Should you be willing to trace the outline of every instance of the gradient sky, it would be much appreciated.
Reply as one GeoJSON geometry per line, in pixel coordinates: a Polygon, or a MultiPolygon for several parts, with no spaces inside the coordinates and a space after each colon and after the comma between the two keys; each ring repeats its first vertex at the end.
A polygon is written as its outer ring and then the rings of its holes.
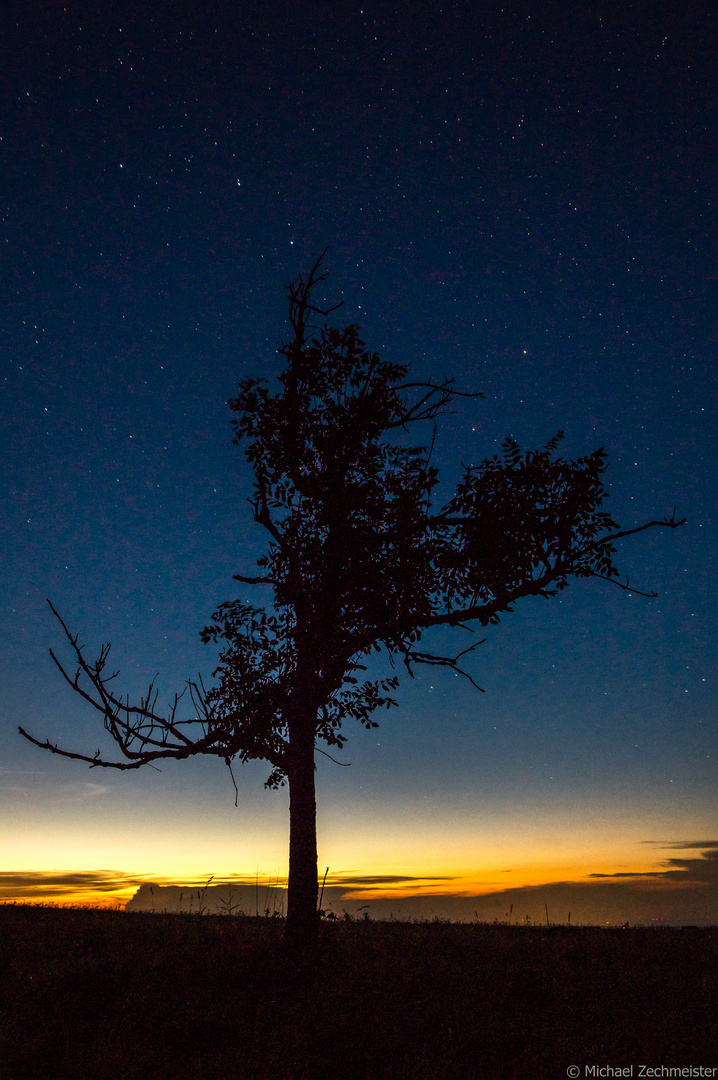
{"type": "Polygon", "coordinates": [[[318,760],[319,853],[334,888],[356,886],[354,896],[493,894],[497,911],[518,889],[583,889],[586,921],[608,910],[594,899],[612,896],[609,916],[718,920],[715,661],[716,461],[715,338],[709,284],[715,280],[714,127],[708,119],[716,20],[709,3],[127,3],[24,0],[7,8],[2,23],[1,316],[0,899],[127,899],[142,881],[265,880],[287,873],[287,796],[263,788],[268,768],[238,767],[239,807],[225,766],[213,758],[120,775],[47,755],[20,738],[17,724],[66,748],[109,750],[98,719],[62,684],[47,647],[63,647],[45,600],[49,596],[91,653],[113,641],[113,658],[130,693],[157,674],[166,699],[217,657],[197,634],[220,603],[250,589],[231,581],[235,572],[252,573],[265,539],[249,519],[249,478],[242,453],[232,445],[227,400],[248,373],[272,377],[286,328],[283,286],[328,246],[326,298],[345,300],[336,320],[362,323],[364,339],[389,361],[413,363],[417,377],[452,375],[485,398],[462,403],[441,425],[436,460],[448,492],[461,462],[498,450],[505,435],[538,446],[564,429],[568,455],[607,446],[611,510],[624,528],[670,513],[688,517],[679,531],[656,530],[624,541],[618,565],[633,583],[659,598],[643,599],[598,581],[578,582],[554,601],[525,601],[490,632],[470,670],[486,694],[449,673],[420,672],[370,734],[356,726],[343,757],[349,770],[318,760]]]}

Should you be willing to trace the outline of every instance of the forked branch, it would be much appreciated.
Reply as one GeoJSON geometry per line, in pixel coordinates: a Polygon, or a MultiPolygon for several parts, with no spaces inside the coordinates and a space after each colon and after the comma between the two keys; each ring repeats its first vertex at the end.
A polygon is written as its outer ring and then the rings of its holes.
{"type": "Polygon", "coordinates": [[[411,664],[425,664],[431,666],[447,667],[468,680],[480,692],[486,692],[474,680],[471,675],[458,665],[459,660],[472,651],[487,640],[485,638],[475,642],[470,646],[460,652],[454,657],[445,657],[430,653],[417,652],[408,648],[404,648],[404,663],[409,673],[413,678],[413,673],[411,669],[411,664]]]}
{"type": "Polygon", "coordinates": [[[217,725],[203,685],[189,682],[190,697],[198,715],[188,720],[176,720],[177,708],[186,690],[175,696],[165,716],[155,711],[158,694],[153,681],[138,705],[133,705],[114,694],[108,684],[118,676],[117,670],[108,676],[104,674],[110,649],[110,644],[104,644],[96,661],[88,663],[78,642],[78,635],[73,635],[51,602],[46,601],[57,619],[75,655],[77,666],[72,676],[51,649],[51,655],[62,676],[71,688],[103,715],[106,729],[120,748],[126,761],[109,761],[102,758],[99,750],[92,756],[62,749],[48,740],[40,741],[19,726],[20,733],[35,745],[59,755],[88,762],[91,766],[121,769],[135,769],[163,758],[184,758],[202,753],[224,755],[222,730],[217,725]],[[187,736],[181,727],[200,725],[203,737],[194,740],[187,736]],[[88,691],[81,681],[84,677],[92,689],[88,691]]]}

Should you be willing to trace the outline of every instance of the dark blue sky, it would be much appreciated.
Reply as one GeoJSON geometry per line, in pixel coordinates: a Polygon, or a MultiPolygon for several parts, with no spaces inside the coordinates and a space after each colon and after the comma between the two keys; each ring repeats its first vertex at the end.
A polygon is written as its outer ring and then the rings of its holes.
{"type": "Polygon", "coordinates": [[[158,670],[167,695],[215,658],[197,635],[218,603],[238,593],[231,574],[250,571],[264,541],[248,520],[248,472],[232,440],[226,403],[244,374],[275,374],[286,312],[282,287],[328,246],[327,299],[346,302],[336,319],[361,322],[368,346],[424,376],[448,374],[486,398],[463,404],[442,426],[436,455],[448,488],[458,464],[493,454],[506,434],[538,446],[563,427],[570,455],[607,446],[612,511],[625,528],[673,511],[690,519],[676,534],[661,530],[626,541],[618,562],[636,585],[660,593],[657,601],[635,598],[599,582],[578,583],[551,604],[528,602],[496,629],[471,668],[485,695],[440,674],[416,680],[376,734],[351,733],[348,771],[320,765],[320,853],[338,872],[439,874],[496,884],[488,868],[513,859],[525,885],[648,866],[642,843],[716,837],[715,657],[716,495],[714,120],[710,112],[716,18],[708,3],[475,4],[283,3],[128,5],[38,1],[14,5],[3,18],[2,225],[2,528],[0,798],[10,838],[1,856],[8,871],[93,870],[101,866],[140,876],[280,869],[286,826],[283,797],[262,792],[263,769],[239,772],[244,811],[238,818],[227,776],[214,762],[185,764],[156,775],[106,776],[42,754],[18,738],[17,724],[82,750],[102,743],[97,724],[62,687],[46,652],[59,639],[43,602],[48,595],[92,649],[110,638],[126,687],[137,689],[158,670]],[[210,837],[222,837],[223,867],[204,855],[210,837]]]}

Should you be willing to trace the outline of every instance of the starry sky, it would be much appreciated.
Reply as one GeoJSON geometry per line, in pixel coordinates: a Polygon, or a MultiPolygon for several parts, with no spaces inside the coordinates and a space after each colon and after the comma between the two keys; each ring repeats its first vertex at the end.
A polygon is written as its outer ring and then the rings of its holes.
{"type": "Polygon", "coordinates": [[[709,91],[718,21],[708,2],[390,3],[355,0],[140,4],[20,0],[5,6],[2,22],[0,409],[3,421],[0,630],[0,899],[125,902],[139,886],[217,880],[281,882],[287,866],[287,795],[264,790],[265,765],[238,767],[239,807],[225,766],[213,758],[120,775],[44,754],[17,735],[18,724],[69,749],[110,751],[100,720],[63,685],[47,651],[63,645],[44,598],[49,597],[92,654],[109,639],[122,688],[136,695],[155,674],[166,700],[197,672],[211,673],[217,656],[198,636],[218,604],[237,595],[256,601],[231,575],[252,572],[265,540],[249,516],[251,477],[231,435],[228,400],[244,375],[276,375],[286,322],[284,287],[327,246],[325,299],[345,304],[334,321],[360,323],[368,346],[422,378],[449,376],[484,399],[465,399],[441,425],[435,458],[447,494],[465,463],[495,453],[506,435],[536,447],[564,428],[571,457],[606,446],[611,511],[624,528],[675,512],[689,521],[678,531],[659,529],[624,541],[617,565],[652,601],[596,581],[578,582],[553,601],[527,600],[493,629],[470,666],[483,695],[449,672],[420,671],[376,731],[350,730],[344,768],[318,762],[319,860],[336,901],[404,911],[453,915],[573,903],[574,920],[718,921],[715,656],[716,496],[715,300],[714,129],[709,91]]]}

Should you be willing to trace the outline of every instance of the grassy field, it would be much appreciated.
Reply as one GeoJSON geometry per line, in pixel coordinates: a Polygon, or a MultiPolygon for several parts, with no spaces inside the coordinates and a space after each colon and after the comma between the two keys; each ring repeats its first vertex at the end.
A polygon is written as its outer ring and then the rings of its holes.
{"type": "Polygon", "coordinates": [[[718,999],[718,930],[547,928],[476,924],[345,922],[324,925],[313,966],[300,972],[287,969],[280,949],[281,919],[182,916],[13,905],[0,905],[0,1076],[3,1080],[112,1078],[118,1080],[394,1080],[533,1079],[566,1077],[568,1065],[604,1067],[648,1066],[718,1066],[717,1006],[718,999]]]}

